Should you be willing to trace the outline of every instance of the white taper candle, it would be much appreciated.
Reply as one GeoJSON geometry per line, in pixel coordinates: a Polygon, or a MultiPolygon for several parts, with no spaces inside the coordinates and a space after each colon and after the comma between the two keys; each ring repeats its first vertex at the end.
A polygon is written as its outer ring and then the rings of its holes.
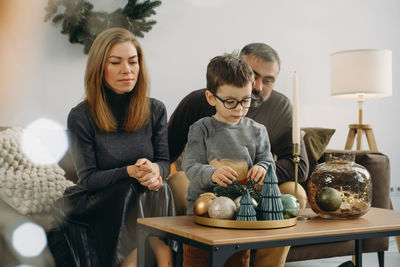
{"type": "Polygon", "coordinates": [[[298,73],[294,72],[293,77],[293,109],[292,128],[292,140],[293,144],[300,144],[300,135],[299,116],[299,109],[298,90],[298,79],[297,74],[298,73]]]}

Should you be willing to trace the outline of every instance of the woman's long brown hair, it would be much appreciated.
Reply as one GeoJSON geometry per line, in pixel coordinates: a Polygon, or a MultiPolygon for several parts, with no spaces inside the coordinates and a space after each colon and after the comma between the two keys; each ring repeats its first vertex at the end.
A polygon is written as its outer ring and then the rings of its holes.
{"type": "Polygon", "coordinates": [[[108,132],[113,132],[118,130],[117,122],[112,113],[106,99],[104,72],[105,72],[106,57],[111,47],[117,43],[130,41],[134,45],[138,53],[139,65],[140,70],[136,84],[132,91],[129,107],[122,126],[122,130],[129,131],[135,131],[141,128],[149,119],[150,115],[150,111],[148,95],[148,89],[149,85],[147,72],[141,47],[139,43],[131,32],[125,29],[119,28],[112,28],[100,33],[93,43],[89,52],[86,69],[85,78],[86,99],[85,100],[89,107],[90,112],[95,122],[99,129],[108,132]]]}

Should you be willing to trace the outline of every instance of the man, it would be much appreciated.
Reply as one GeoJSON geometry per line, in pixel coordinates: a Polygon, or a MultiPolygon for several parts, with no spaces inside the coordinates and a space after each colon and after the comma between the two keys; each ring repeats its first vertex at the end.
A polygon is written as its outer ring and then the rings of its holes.
{"type": "MultiPolygon", "coordinates": [[[[262,43],[251,43],[243,48],[240,53],[253,70],[255,75],[255,82],[253,88],[253,94],[256,99],[252,104],[247,116],[264,125],[267,129],[271,144],[272,152],[276,157],[277,176],[280,183],[294,180],[294,168],[292,150],[292,107],[288,98],[282,94],[273,89],[280,70],[280,60],[278,55],[274,49],[267,45],[262,43]]],[[[205,89],[200,89],[192,92],[181,101],[169,120],[168,127],[168,137],[170,157],[170,162],[175,162],[183,151],[187,141],[187,136],[190,126],[199,119],[207,116],[211,116],[215,114],[215,108],[210,106],[206,100],[205,93],[205,89]]],[[[299,182],[303,181],[307,178],[308,170],[308,160],[304,144],[302,140],[299,170],[299,182]]]]}
{"type": "MultiPolygon", "coordinates": [[[[271,151],[276,159],[276,172],[279,183],[286,186],[280,188],[289,188],[287,192],[280,191],[283,193],[290,193],[294,194],[294,167],[292,151],[292,105],[287,97],[273,89],[280,71],[280,60],[276,51],[269,46],[263,43],[252,43],[247,45],[241,50],[240,54],[250,66],[254,73],[255,77],[252,93],[256,99],[249,110],[247,116],[264,125],[267,129],[271,145],[271,151]]],[[[168,125],[168,136],[170,157],[170,161],[178,163],[176,166],[179,171],[180,167],[179,160],[177,160],[182,153],[186,145],[189,128],[193,123],[202,118],[207,116],[211,116],[215,114],[215,108],[211,106],[207,103],[205,93],[206,89],[201,89],[192,92],[183,99],[175,110],[170,119],[168,125]]],[[[266,266],[283,266],[285,262],[289,247],[280,247],[278,248],[261,249],[256,252],[255,267],[266,266]]],[[[308,174],[308,161],[304,143],[301,139],[301,151],[299,169],[299,182],[305,181],[308,174]]],[[[182,172],[178,172],[176,176],[169,180],[170,186],[174,192],[174,187],[187,188],[188,183],[182,172]]],[[[306,197],[304,191],[300,188],[299,193],[299,197],[304,207],[306,197]]],[[[175,200],[176,206],[183,205],[179,202],[185,202],[184,197],[186,191],[180,194],[183,199],[175,200]]]]}

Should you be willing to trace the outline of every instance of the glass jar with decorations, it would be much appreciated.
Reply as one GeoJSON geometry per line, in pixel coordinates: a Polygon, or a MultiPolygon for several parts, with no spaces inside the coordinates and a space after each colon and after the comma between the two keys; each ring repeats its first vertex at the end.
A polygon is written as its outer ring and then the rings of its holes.
{"type": "Polygon", "coordinates": [[[372,190],[372,185],[370,175],[366,168],[360,165],[355,163],[355,151],[329,151],[325,153],[325,162],[317,166],[311,175],[308,182],[308,201],[313,211],[322,218],[333,219],[350,219],[359,217],[365,214],[371,206],[372,190]]]}

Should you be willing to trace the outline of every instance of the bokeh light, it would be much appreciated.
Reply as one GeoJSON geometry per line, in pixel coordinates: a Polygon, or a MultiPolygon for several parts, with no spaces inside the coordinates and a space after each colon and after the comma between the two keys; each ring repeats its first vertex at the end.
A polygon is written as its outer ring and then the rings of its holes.
{"type": "Polygon", "coordinates": [[[48,119],[41,118],[41,119],[36,120],[27,126],[22,136],[22,143],[21,141],[22,150],[26,157],[35,164],[40,165],[47,165],[56,163],[60,161],[68,149],[68,139],[65,131],[62,126],[55,122],[48,119]]]}
{"type": "Polygon", "coordinates": [[[41,254],[47,244],[46,234],[42,227],[34,223],[30,222],[26,222],[16,227],[12,234],[12,244],[16,252],[18,252],[21,256],[26,257],[35,257],[41,254]]]}

